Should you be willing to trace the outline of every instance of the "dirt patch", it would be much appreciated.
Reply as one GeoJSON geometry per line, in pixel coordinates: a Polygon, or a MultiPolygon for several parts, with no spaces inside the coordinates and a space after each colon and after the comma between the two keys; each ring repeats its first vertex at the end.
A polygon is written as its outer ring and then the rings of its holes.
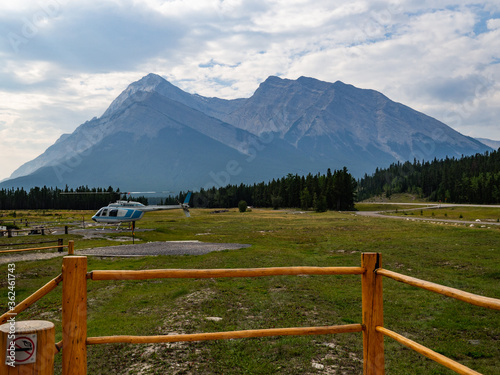
{"type": "Polygon", "coordinates": [[[22,253],[24,254],[19,253],[10,255],[4,255],[6,254],[0,256],[0,264],[13,263],[22,261],[37,260],[41,260],[50,259],[56,257],[61,257],[68,254],[65,252],[61,253],[57,252],[47,253],[36,252],[34,253],[22,253]]]}
{"type": "MultiPolygon", "coordinates": [[[[173,374],[193,375],[201,373],[199,361],[199,358],[205,356],[208,349],[198,342],[171,342],[173,343],[152,344],[145,346],[137,346],[132,349],[130,356],[136,361],[123,372],[124,375],[155,374],[160,365],[164,373],[173,374]]],[[[208,288],[194,292],[179,298],[175,309],[169,311],[161,325],[157,329],[157,335],[177,335],[186,333],[185,328],[193,324],[194,321],[201,318],[192,314],[193,306],[198,305],[207,300],[214,298],[216,292],[208,288]]]]}

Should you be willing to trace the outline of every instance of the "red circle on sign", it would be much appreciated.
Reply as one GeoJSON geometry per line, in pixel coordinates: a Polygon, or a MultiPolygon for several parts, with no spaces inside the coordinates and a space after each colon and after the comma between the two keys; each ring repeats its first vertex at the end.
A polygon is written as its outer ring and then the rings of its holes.
{"type": "Polygon", "coordinates": [[[35,345],[33,341],[30,338],[26,337],[16,337],[15,341],[14,339],[14,344],[16,348],[24,349],[15,343],[19,340],[26,340],[30,342],[31,344],[31,353],[29,350],[25,350],[25,351],[28,355],[28,357],[23,359],[18,359],[16,354],[16,362],[18,363],[25,362],[30,359],[33,355],[35,350],[35,345]]]}

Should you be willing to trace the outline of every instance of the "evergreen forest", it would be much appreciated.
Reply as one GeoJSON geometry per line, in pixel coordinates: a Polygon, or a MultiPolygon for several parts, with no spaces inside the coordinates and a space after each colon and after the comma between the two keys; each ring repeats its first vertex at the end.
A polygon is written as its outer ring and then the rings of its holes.
{"type": "Polygon", "coordinates": [[[43,188],[35,187],[26,192],[23,188],[11,189],[4,189],[0,190],[0,209],[4,210],[25,209],[67,209],[84,210],[97,209],[107,205],[111,202],[120,198],[120,193],[118,188],[116,192],[111,186],[107,189],[101,188],[90,188],[87,186],[83,186],[76,189],[70,189],[66,186],[65,190],[44,186],[43,188]]]}
{"type": "MultiPolygon", "coordinates": [[[[476,155],[429,161],[397,162],[384,169],[377,168],[375,172],[356,181],[346,168],[332,172],[329,168],[326,174],[309,174],[305,176],[293,174],[267,182],[254,183],[253,185],[230,185],[201,190],[193,194],[190,203],[191,207],[216,208],[227,208],[238,207],[239,202],[244,201],[250,206],[261,207],[314,209],[319,212],[329,210],[353,210],[355,202],[381,195],[390,196],[397,193],[409,193],[425,199],[450,203],[491,204],[500,203],[500,150],[476,155]]],[[[98,209],[120,198],[127,199],[118,189],[108,188],[91,188],[84,186],[75,189],[44,187],[31,188],[28,192],[21,188],[0,190],[0,210],[25,209],[68,209],[83,210],[98,209]]],[[[178,196],[157,200],[153,203],[166,204],[176,204],[184,199],[187,193],[181,192],[178,196]]],[[[148,204],[147,197],[133,197],[135,201],[148,204]]]]}
{"type": "MultiPolygon", "coordinates": [[[[244,201],[251,206],[264,207],[313,209],[317,211],[336,210],[350,210],[354,209],[356,189],[356,181],[346,168],[336,171],[328,170],[326,174],[319,174],[303,176],[289,174],[285,177],[251,185],[230,185],[223,187],[207,189],[203,189],[193,194],[190,203],[191,207],[216,208],[228,208],[237,207],[240,201],[244,201]]],[[[26,191],[22,189],[6,189],[0,190],[0,209],[4,210],[23,209],[70,209],[83,210],[98,209],[120,198],[127,199],[126,195],[121,194],[119,189],[115,190],[111,187],[107,189],[99,188],[80,187],[74,190],[67,187],[63,190],[49,187],[36,187],[26,191]]],[[[187,193],[181,193],[177,196],[163,199],[153,202],[160,204],[175,204],[179,201],[183,201],[187,193]]],[[[144,197],[132,199],[148,205],[148,199],[144,197]]]]}
{"type": "Polygon", "coordinates": [[[415,160],[413,162],[395,163],[385,169],[377,169],[374,174],[370,176],[366,175],[358,181],[358,187],[357,196],[360,201],[371,197],[384,194],[388,197],[396,193],[410,193],[429,200],[451,203],[490,204],[500,203],[500,153],[498,149],[497,151],[461,157],[460,159],[452,158],[422,162],[415,160]]]}
{"type": "Polygon", "coordinates": [[[319,212],[330,210],[353,210],[356,196],[356,181],[345,166],[342,170],[329,171],[325,174],[309,174],[305,176],[289,174],[285,177],[273,180],[267,183],[263,182],[251,185],[229,185],[225,187],[207,189],[202,189],[193,195],[193,207],[222,208],[237,207],[240,201],[245,201],[248,205],[258,207],[289,208],[313,209],[319,212]]]}

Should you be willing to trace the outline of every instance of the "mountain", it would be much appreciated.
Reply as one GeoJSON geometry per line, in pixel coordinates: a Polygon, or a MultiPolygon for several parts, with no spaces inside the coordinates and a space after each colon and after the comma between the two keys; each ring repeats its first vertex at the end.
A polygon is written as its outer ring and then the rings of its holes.
{"type": "Polygon", "coordinates": [[[483,138],[476,138],[478,141],[490,147],[495,150],[498,150],[500,147],[500,141],[483,138]]]}
{"type": "Polygon", "coordinates": [[[304,77],[294,80],[270,77],[247,99],[224,100],[186,93],[157,75],[150,74],[131,85],[118,96],[100,118],[94,118],[81,125],[71,134],[65,134],[41,155],[17,169],[8,181],[0,182],[0,187],[63,186],[112,186],[127,190],[180,190],[219,187],[227,184],[260,182],[292,173],[306,174],[346,167],[357,177],[397,161],[457,157],[488,151],[492,149],[477,140],[462,135],[439,121],[389,99],[378,91],[361,89],[340,82],[330,83],[304,77]]]}

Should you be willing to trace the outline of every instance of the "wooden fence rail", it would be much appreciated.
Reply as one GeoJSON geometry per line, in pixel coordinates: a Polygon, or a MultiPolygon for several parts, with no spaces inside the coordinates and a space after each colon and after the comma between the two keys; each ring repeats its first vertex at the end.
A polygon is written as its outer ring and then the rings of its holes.
{"type": "MultiPolygon", "coordinates": [[[[64,240],[60,239],[57,241],[57,245],[51,246],[32,248],[17,249],[5,250],[0,250],[0,254],[9,253],[20,252],[33,251],[42,250],[53,249],[57,248],[59,252],[63,252],[63,248],[68,248],[68,254],[73,254],[74,252],[74,241],[72,240],[68,241],[68,244],[66,245],[63,244],[63,241],[64,240]]],[[[51,241],[54,242],[56,241],[51,241]]]]}
{"type": "Polygon", "coordinates": [[[428,348],[384,327],[383,322],[383,301],[382,278],[386,277],[483,307],[500,310],[500,300],[476,295],[414,278],[383,269],[380,253],[363,253],[361,259],[361,267],[284,267],[241,269],[181,270],[177,269],[132,271],[126,270],[95,270],[87,273],[87,256],[67,256],[63,258],[62,274],[52,280],[18,305],[16,309],[0,316],[0,325],[13,314],[19,313],[51,291],[63,280],[62,311],[62,323],[63,339],[55,345],[58,352],[62,347],[62,375],[87,375],[87,345],[122,343],[156,343],[197,341],[275,336],[300,335],[315,335],[363,332],[363,375],[385,375],[384,352],[384,335],[389,337],[460,374],[475,375],[479,373],[428,348]],[[332,326],[279,328],[221,332],[151,336],[115,336],[87,337],[87,280],[137,280],[167,278],[203,278],[276,276],[279,275],[361,275],[362,291],[362,323],[332,326]]]}
{"type": "Polygon", "coordinates": [[[55,242],[53,241],[55,240],[49,240],[47,241],[41,241],[31,242],[13,243],[4,243],[0,244],[0,247],[15,246],[34,245],[49,243],[55,242]]]}
{"type": "Polygon", "coordinates": [[[361,267],[276,267],[272,268],[231,269],[193,269],[189,270],[183,269],[137,270],[98,270],[92,271],[87,274],[87,278],[94,280],[138,280],[168,278],[215,278],[238,277],[255,277],[285,275],[362,275],[365,269],[361,267]]]}
{"type": "Polygon", "coordinates": [[[444,286],[423,280],[417,278],[411,277],[391,271],[383,269],[377,269],[376,272],[379,275],[385,276],[400,282],[427,290],[466,302],[474,305],[491,309],[500,310],[500,300],[493,298],[486,297],[462,291],[462,290],[444,286]]]}
{"type": "Polygon", "coordinates": [[[49,229],[48,228],[42,227],[37,227],[39,228],[21,229],[11,229],[11,228],[4,230],[0,230],[0,237],[5,235],[6,233],[8,238],[12,238],[14,233],[15,235],[16,233],[16,237],[19,237],[19,233],[29,232],[31,234],[35,234],[46,235],[45,231],[49,229]]]}
{"type": "Polygon", "coordinates": [[[290,336],[313,335],[332,334],[345,333],[362,332],[363,328],[362,324],[350,324],[348,325],[343,325],[316,327],[275,328],[271,329],[262,329],[235,331],[206,333],[148,336],[112,336],[88,337],[86,341],[88,345],[119,343],[132,343],[136,344],[151,343],[184,342],[247,338],[278,336],[290,336]]]}
{"type": "Polygon", "coordinates": [[[0,324],[4,323],[13,316],[15,316],[23,311],[47,294],[56,288],[62,280],[62,273],[55,278],[50,281],[37,291],[18,304],[12,309],[8,312],[0,316],[0,324]]]}
{"type": "Polygon", "coordinates": [[[402,344],[415,351],[440,364],[454,371],[459,374],[466,375],[481,375],[481,374],[457,362],[452,360],[447,357],[436,352],[428,348],[392,331],[383,327],[377,326],[376,329],[379,332],[387,336],[392,338],[402,344]]]}

